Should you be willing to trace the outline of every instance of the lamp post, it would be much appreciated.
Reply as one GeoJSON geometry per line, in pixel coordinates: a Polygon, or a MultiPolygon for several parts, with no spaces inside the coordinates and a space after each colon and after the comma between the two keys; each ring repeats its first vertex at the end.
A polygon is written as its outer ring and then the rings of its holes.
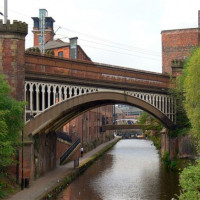
{"type": "Polygon", "coordinates": [[[25,189],[24,188],[24,132],[22,128],[22,154],[21,152],[22,156],[22,169],[21,174],[22,172],[21,179],[21,190],[25,189]]]}
{"type": "MultiPolygon", "coordinates": [[[[21,174],[21,190],[23,190],[25,185],[25,183],[24,179],[25,181],[24,176],[24,129],[22,129],[22,150],[21,154],[22,158],[22,163],[21,161],[22,165],[21,163],[22,167],[22,168],[21,171],[22,169],[21,174]]],[[[34,117],[32,110],[31,110],[29,118],[31,121],[34,117]]],[[[24,113],[24,117],[25,119],[25,115],[24,113]]]]}
{"type": "Polygon", "coordinates": [[[82,148],[83,146],[83,131],[84,121],[83,114],[82,116],[82,148]]]}

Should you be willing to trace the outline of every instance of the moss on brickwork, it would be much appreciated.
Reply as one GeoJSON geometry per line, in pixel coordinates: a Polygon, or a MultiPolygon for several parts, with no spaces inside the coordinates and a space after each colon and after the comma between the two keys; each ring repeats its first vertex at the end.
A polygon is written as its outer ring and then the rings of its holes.
{"type": "Polygon", "coordinates": [[[0,32],[11,33],[16,33],[25,34],[25,36],[28,32],[28,24],[27,24],[24,22],[13,20],[13,24],[10,24],[10,20],[7,20],[7,23],[5,24],[4,25],[2,20],[0,20],[0,32]]]}

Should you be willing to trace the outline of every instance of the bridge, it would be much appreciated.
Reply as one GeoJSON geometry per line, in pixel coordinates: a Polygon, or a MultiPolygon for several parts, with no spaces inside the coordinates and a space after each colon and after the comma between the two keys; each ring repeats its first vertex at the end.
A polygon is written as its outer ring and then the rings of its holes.
{"type": "Polygon", "coordinates": [[[36,134],[42,131],[56,130],[57,130],[73,118],[89,109],[91,109],[102,105],[119,103],[133,105],[138,107],[150,113],[162,121],[165,126],[169,128],[173,128],[175,121],[175,103],[173,98],[167,93],[170,86],[170,80],[169,76],[164,75],[157,73],[142,71],[96,63],[73,60],[55,58],[38,55],[25,54],[25,99],[28,103],[25,111],[26,115],[26,120],[28,120],[31,113],[35,115],[34,119],[26,123],[26,130],[27,134],[36,134]],[[47,129],[45,130],[44,123],[47,129]]]}
{"type": "Polygon", "coordinates": [[[77,60],[73,60],[35,54],[25,53],[24,42],[25,35],[27,34],[27,25],[20,22],[4,25],[0,20],[0,26],[1,40],[0,47],[3,52],[0,62],[1,66],[0,70],[6,75],[11,86],[13,95],[18,99],[28,102],[25,109],[25,117],[24,138],[25,146],[24,152],[27,169],[25,171],[26,176],[31,179],[34,175],[34,163],[37,162],[42,165],[42,154],[38,153],[36,161],[34,156],[38,143],[38,136],[41,140],[41,145],[46,147],[41,151],[48,153],[46,171],[56,166],[55,152],[55,145],[56,137],[55,132],[68,122],[83,113],[89,110],[103,105],[122,104],[132,105],[140,108],[150,113],[160,120],[167,128],[171,129],[175,126],[176,118],[175,100],[168,94],[168,90],[171,86],[169,76],[164,74],[145,71],[91,62],[77,60]],[[32,114],[34,118],[30,120],[32,114]]]}
{"type": "Polygon", "coordinates": [[[103,130],[114,130],[129,129],[141,129],[147,127],[148,129],[149,126],[148,125],[144,125],[132,124],[121,124],[119,125],[106,125],[102,126],[103,130]]]}

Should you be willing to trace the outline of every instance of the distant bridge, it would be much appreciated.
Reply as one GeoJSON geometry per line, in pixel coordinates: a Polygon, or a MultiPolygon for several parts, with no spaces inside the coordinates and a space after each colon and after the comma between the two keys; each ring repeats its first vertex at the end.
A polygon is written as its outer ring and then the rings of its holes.
{"type": "Polygon", "coordinates": [[[150,127],[149,126],[143,125],[129,124],[130,125],[126,124],[124,125],[106,125],[102,126],[102,128],[104,131],[109,130],[114,130],[129,129],[141,129],[146,127],[150,127]]]}

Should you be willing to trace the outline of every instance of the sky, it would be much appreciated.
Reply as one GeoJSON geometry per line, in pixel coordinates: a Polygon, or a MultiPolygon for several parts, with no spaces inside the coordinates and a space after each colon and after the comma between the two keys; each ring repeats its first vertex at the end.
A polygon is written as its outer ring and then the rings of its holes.
{"type": "MultiPolygon", "coordinates": [[[[39,17],[39,9],[46,9],[48,12],[48,16],[54,18],[54,31],[56,31],[55,39],[59,38],[67,42],[69,37],[78,37],[78,43],[92,60],[92,61],[102,63],[143,70],[158,72],[162,72],[162,56],[161,31],[166,30],[188,28],[196,28],[198,25],[198,10],[200,10],[200,0],[122,0],[56,0],[7,0],[8,4],[8,19],[22,21],[28,23],[28,34],[26,37],[26,48],[33,46],[33,36],[32,32],[33,24],[31,17],[39,17]]],[[[4,0],[0,0],[0,12],[4,13],[4,0]]],[[[0,15],[0,20],[4,17],[0,15]]]]}

